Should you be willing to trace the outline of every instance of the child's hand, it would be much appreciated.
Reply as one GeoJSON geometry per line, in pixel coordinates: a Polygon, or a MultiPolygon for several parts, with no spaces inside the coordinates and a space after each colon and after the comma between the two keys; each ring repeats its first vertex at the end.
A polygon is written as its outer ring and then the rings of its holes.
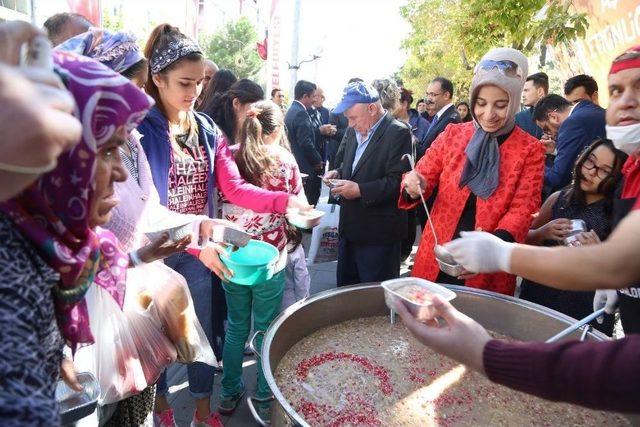
{"type": "Polygon", "coordinates": [[[233,272],[226,267],[220,258],[220,254],[225,253],[225,249],[221,245],[210,242],[200,251],[199,260],[217,276],[222,280],[228,280],[224,277],[233,277],[233,272]]]}

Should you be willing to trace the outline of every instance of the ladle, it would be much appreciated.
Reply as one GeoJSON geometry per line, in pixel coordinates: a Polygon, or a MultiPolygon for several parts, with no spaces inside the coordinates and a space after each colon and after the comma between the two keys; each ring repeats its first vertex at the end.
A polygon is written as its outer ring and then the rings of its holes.
{"type": "MultiPolygon", "coordinates": [[[[578,321],[557,334],[550,338],[545,341],[547,343],[555,342],[569,335],[580,328],[598,317],[602,316],[605,312],[605,308],[603,308],[596,311],[584,318],[578,321]]],[[[588,329],[581,335],[581,340],[584,340],[586,337],[586,332],[588,329]]]]}
{"type": "MultiPolygon", "coordinates": [[[[420,197],[421,201],[426,213],[428,222],[433,235],[435,244],[434,247],[434,251],[436,258],[445,263],[454,266],[458,265],[451,254],[443,246],[438,244],[438,240],[434,226],[431,219],[430,213],[423,195],[420,191],[420,197]]],[[[407,153],[402,156],[402,159],[406,159],[409,163],[413,172],[415,169],[415,162],[412,155],[407,153]]]]}

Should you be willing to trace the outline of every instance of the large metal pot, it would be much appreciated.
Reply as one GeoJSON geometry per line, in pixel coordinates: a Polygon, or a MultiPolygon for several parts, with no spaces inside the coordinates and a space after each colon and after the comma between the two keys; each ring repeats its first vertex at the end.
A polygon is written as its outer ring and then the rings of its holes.
{"type": "MultiPolygon", "coordinates": [[[[320,293],[290,307],[276,318],[265,335],[261,355],[265,376],[275,398],[272,407],[271,423],[275,426],[306,426],[305,421],[289,404],[276,384],[273,373],[284,355],[301,339],[322,328],[348,320],[388,314],[389,310],[385,304],[383,289],[377,284],[367,284],[341,288],[320,293]]],[[[486,328],[521,340],[534,341],[543,341],[576,321],[568,316],[545,307],[522,300],[494,293],[461,286],[447,286],[456,292],[457,296],[452,302],[457,309],[475,319],[486,328]]],[[[589,331],[584,338],[588,340],[602,341],[608,339],[605,335],[597,331],[589,331]]],[[[581,339],[582,332],[578,330],[565,339],[581,339]]]]}

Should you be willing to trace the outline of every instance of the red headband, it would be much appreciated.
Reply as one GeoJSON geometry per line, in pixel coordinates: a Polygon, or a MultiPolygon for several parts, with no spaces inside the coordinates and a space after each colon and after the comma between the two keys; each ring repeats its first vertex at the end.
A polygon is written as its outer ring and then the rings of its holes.
{"type": "Polygon", "coordinates": [[[616,58],[613,62],[611,66],[609,74],[614,74],[620,71],[633,68],[640,68],[640,44],[630,48],[616,58]]]}

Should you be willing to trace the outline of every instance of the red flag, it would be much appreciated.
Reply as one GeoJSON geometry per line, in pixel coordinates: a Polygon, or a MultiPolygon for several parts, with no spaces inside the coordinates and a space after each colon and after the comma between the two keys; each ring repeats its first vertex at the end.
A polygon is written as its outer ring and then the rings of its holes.
{"type": "Polygon", "coordinates": [[[100,27],[102,23],[101,22],[101,13],[100,0],[67,0],[69,7],[71,12],[78,13],[84,16],[90,20],[94,25],[100,27]]]}
{"type": "Polygon", "coordinates": [[[268,54],[268,37],[267,35],[262,43],[258,42],[257,43],[257,50],[258,54],[262,60],[267,60],[268,54]]]}

